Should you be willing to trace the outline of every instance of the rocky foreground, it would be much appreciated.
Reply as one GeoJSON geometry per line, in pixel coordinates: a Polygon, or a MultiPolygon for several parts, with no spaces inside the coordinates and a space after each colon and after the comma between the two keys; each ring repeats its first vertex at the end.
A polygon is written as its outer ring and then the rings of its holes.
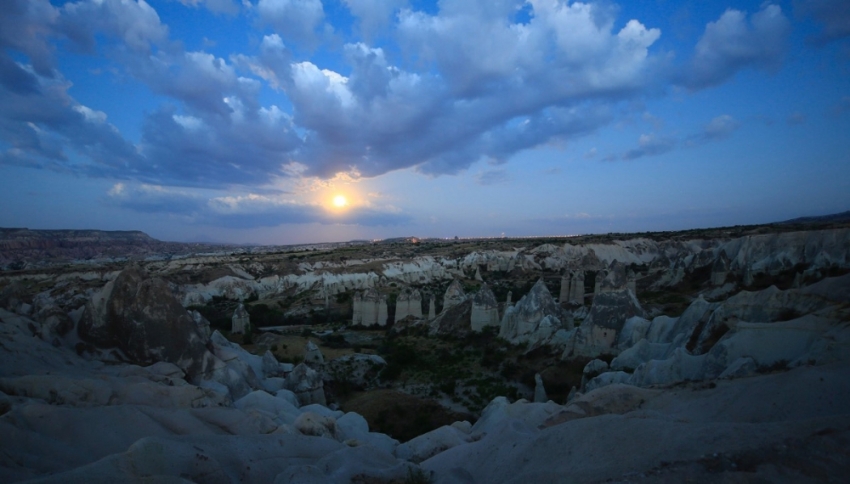
{"type": "MultiPolygon", "coordinates": [[[[0,277],[0,482],[372,482],[845,482],[850,462],[850,229],[839,229],[680,240],[632,239],[508,248],[476,247],[462,254],[453,246],[431,254],[373,252],[358,258],[328,253],[300,262],[291,254],[250,257],[202,256],[80,271],[11,271],[0,277]],[[527,399],[494,398],[474,419],[440,427],[404,442],[378,432],[360,414],[340,411],[328,398],[323,383],[344,378],[362,387],[381,383],[375,373],[388,364],[380,356],[357,353],[328,361],[309,343],[301,363],[280,362],[272,352],[250,354],[196,310],[224,301],[289,301],[306,294],[303,305],[279,306],[289,316],[312,306],[332,314],[331,296],[362,324],[395,326],[398,331],[420,330],[434,338],[491,331],[517,351],[545,355],[553,362],[587,361],[581,383],[565,399],[547,400],[544,376],[527,399]],[[500,303],[490,288],[520,290],[514,279],[530,287],[516,303],[500,303]],[[674,294],[686,303],[674,310],[659,294],[674,294]],[[554,299],[546,285],[561,284],[554,299]]],[[[248,313],[240,303],[232,321],[241,328],[248,313]]]]}

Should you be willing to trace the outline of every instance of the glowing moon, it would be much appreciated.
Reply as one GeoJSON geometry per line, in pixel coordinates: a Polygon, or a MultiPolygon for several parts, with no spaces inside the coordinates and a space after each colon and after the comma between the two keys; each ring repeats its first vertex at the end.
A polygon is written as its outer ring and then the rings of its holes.
{"type": "Polygon", "coordinates": [[[338,195],[333,198],[333,205],[336,207],[340,208],[345,207],[348,203],[348,202],[345,196],[341,195],[338,195]]]}

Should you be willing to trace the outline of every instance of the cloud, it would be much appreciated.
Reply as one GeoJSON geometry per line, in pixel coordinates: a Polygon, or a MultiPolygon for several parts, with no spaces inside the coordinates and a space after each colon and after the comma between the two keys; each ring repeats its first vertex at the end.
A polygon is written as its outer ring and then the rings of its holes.
{"type": "Polygon", "coordinates": [[[236,15],[240,9],[239,3],[233,0],[177,0],[184,5],[194,7],[196,8],[202,5],[214,13],[230,15],[236,15]]]}
{"type": "MultiPolygon", "coordinates": [[[[429,176],[455,174],[484,159],[501,164],[522,150],[576,139],[611,123],[620,104],[659,92],[669,83],[668,57],[652,51],[662,32],[631,18],[619,18],[617,9],[606,3],[504,0],[498,2],[440,1],[436,11],[415,10],[405,1],[347,0],[346,4],[368,37],[385,28],[400,48],[385,49],[361,39],[345,43],[338,38],[318,55],[303,54],[319,40],[316,35],[328,20],[320,0],[261,0],[242,4],[263,28],[248,51],[225,54],[186,49],[174,38],[153,7],[142,0],[82,0],[55,7],[45,0],[14,0],[0,18],[0,130],[2,162],[38,166],[148,185],[220,189],[268,186],[279,178],[332,178],[340,172],[368,178],[410,167],[429,176]],[[68,95],[69,83],[55,68],[53,58],[56,49],[71,49],[105,57],[111,68],[145,85],[160,100],[142,118],[140,140],[129,143],[110,122],[108,113],[98,113],[68,95]]],[[[693,89],[719,84],[745,67],[769,68],[781,60],[789,24],[779,8],[770,4],[751,16],[732,9],[706,27],[687,72],[678,81],[693,89]]],[[[663,153],[677,146],[676,139],[643,135],[637,147],[622,156],[626,160],[663,153]]],[[[726,137],[736,126],[720,122],[699,135],[706,139],[726,137]]],[[[184,5],[226,10],[233,2],[181,0],[184,5]]],[[[491,170],[479,182],[497,181],[499,170],[491,170]]]]}
{"type": "Polygon", "coordinates": [[[146,184],[128,186],[120,182],[111,188],[104,199],[104,203],[141,213],[162,214],[178,217],[187,223],[238,229],[262,227],[273,227],[287,224],[318,223],[330,225],[337,224],[351,224],[371,226],[389,226],[404,225],[410,221],[410,217],[391,206],[380,208],[368,204],[354,207],[343,213],[332,213],[318,204],[298,201],[284,193],[272,194],[247,193],[236,195],[205,195],[197,191],[146,184]]]}
{"type": "Polygon", "coordinates": [[[723,139],[728,137],[740,127],[740,122],[734,119],[732,116],[723,114],[714,118],[704,126],[701,138],[706,141],[713,140],[723,139]]]}
{"type": "Polygon", "coordinates": [[[407,6],[408,0],[342,0],[346,5],[354,16],[358,18],[360,22],[360,30],[367,39],[372,37],[381,29],[387,26],[391,20],[392,15],[402,7],[407,6]]]}
{"type": "Polygon", "coordinates": [[[717,21],[708,24],[703,35],[697,43],[694,56],[687,70],[681,77],[681,83],[691,89],[700,89],[718,85],[730,78],[742,69],[752,67],[770,70],[776,69],[782,62],[787,46],[787,38],[791,30],[790,23],[777,5],[768,4],[748,19],[746,13],[729,8],[717,21]]]}
{"type": "Polygon", "coordinates": [[[810,16],[821,25],[822,29],[818,34],[810,39],[816,44],[823,44],[850,36],[850,4],[845,0],[795,0],[794,5],[795,10],[801,14],[806,16],[810,16]]]}
{"type": "Polygon", "coordinates": [[[666,137],[660,137],[650,134],[642,134],[639,139],[638,147],[627,151],[622,155],[622,159],[629,161],[648,156],[657,156],[669,152],[677,145],[674,139],[666,137]]]}
{"type": "Polygon", "coordinates": [[[505,169],[495,169],[477,173],[475,179],[479,185],[486,186],[503,183],[509,180],[509,176],[505,169]]]}
{"type": "Polygon", "coordinates": [[[311,45],[315,42],[315,31],[324,19],[324,12],[321,0],[260,0],[255,7],[261,24],[271,26],[275,32],[285,39],[304,44],[311,45]]]}

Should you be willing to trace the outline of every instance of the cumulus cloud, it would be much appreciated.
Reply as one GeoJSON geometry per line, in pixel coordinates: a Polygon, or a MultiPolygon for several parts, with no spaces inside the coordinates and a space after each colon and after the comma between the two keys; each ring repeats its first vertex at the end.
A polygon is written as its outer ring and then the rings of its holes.
{"type": "Polygon", "coordinates": [[[408,0],[343,0],[353,15],[359,19],[361,31],[367,39],[375,35],[379,30],[388,25],[391,20],[392,15],[402,7],[407,6],[408,0]]]}
{"type": "Polygon", "coordinates": [[[850,4],[845,0],[795,0],[794,5],[796,11],[805,16],[810,16],[821,25],[822,30],[815,36],[811,39],[818,44],[822,44],[850,36],[850,4]]]}
{"type": "MultiPolygon", "coordinates": [[[[341,172],[368,178],[407,167],[432,176],[457,173],[484,159],[500,164],[521,150],[574,139],[612,123],[619,103],[656,92],[668,82],[665,61],[652,51],[662,32],[635,19],[621,18],[609,4],[548,0],[440,1],[436,12],[415,10],[404,0],[349,0],[345,2],[365,33],[391,27],[399,52],[361,41],[339,42],[315,57],[304,53],[326,21],[321,0],[264,0],[243,4],[262,29],[251,51],[225,54],[185,49],[171,34],[153,7],[143,0],[80,0],[55,7],[45,0],[13,0],[0,18],[0,133],[4,162],[48,167],[157,186],[212,188],[262,186],[279,177],[329,179],[341,172]],[[109,113],[98,113],[68,95],[69,83],[54,69],[54,49],[71,46],[89,53],[105,52],[113,66],[145,85],[163,102],[146,111],[138,143],[128,143],[109,121],[109,113]],[[529,13],[517,21],[519,10],[529,13]]],[[[680,82],[693,89],[719,84],[747,66],[769,68],[781,60],[789,24],[778,6],[768,5],[751,16],[732,9],[708,25],[680,82]]],[[[677,139],[644,134],[636,147],[619,158],[631,159],[660,154],[677,147],[677,139]]],[[[706,140],[727,137],[737,126],[735,120],[718,117],[697,135],[706,140]]],[[[179,0],[186,5],[225,11],[234,2],[179,0]]],[[[479,183],[496,183],[506,172],[496,169],[480,174],[479,183]]],[[[295,209],[283,204],[277,208],[294,220],[295,209]]]]}
{"type": "Polygon", "coordinates": [[[695,53],[686,73],[683,74],[681,82],[690,89],[700,89],[717,85],[725,81],[744,68],[753,67],[771,70],[776,68],[781,64],[787,47],[786,43],[790,30],[790,23],[778,5],[767,4],[758,12],[748,18],[744,12],[732,9],[726,10],[718,20],[708,24],[695,49],[695,53]]]}
{"type": "Polygon", "coordinates": [[[324,19],[324,10],[321,0],[259,0],[256,9],[261,24],[271,26],[275,32],[285,39],[310,45],[315,42],[316,30],[322,23],[324,19]]]}

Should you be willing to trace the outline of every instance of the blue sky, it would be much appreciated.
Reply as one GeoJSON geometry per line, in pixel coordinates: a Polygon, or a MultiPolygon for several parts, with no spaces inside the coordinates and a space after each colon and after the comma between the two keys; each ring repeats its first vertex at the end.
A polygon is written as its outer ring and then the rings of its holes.
{"type": "Polygon", "coordinates": [[[646,2],[330,0],[83,0],[77,1],[9,0],[0,13],[0,227],[138,229],[164,240],[280,244],[403,236],[520,236],[679,229],[766,222],[850,210],[850,4],[846,0],[744,1],[712,2],[660,0],[646,2]]]}

